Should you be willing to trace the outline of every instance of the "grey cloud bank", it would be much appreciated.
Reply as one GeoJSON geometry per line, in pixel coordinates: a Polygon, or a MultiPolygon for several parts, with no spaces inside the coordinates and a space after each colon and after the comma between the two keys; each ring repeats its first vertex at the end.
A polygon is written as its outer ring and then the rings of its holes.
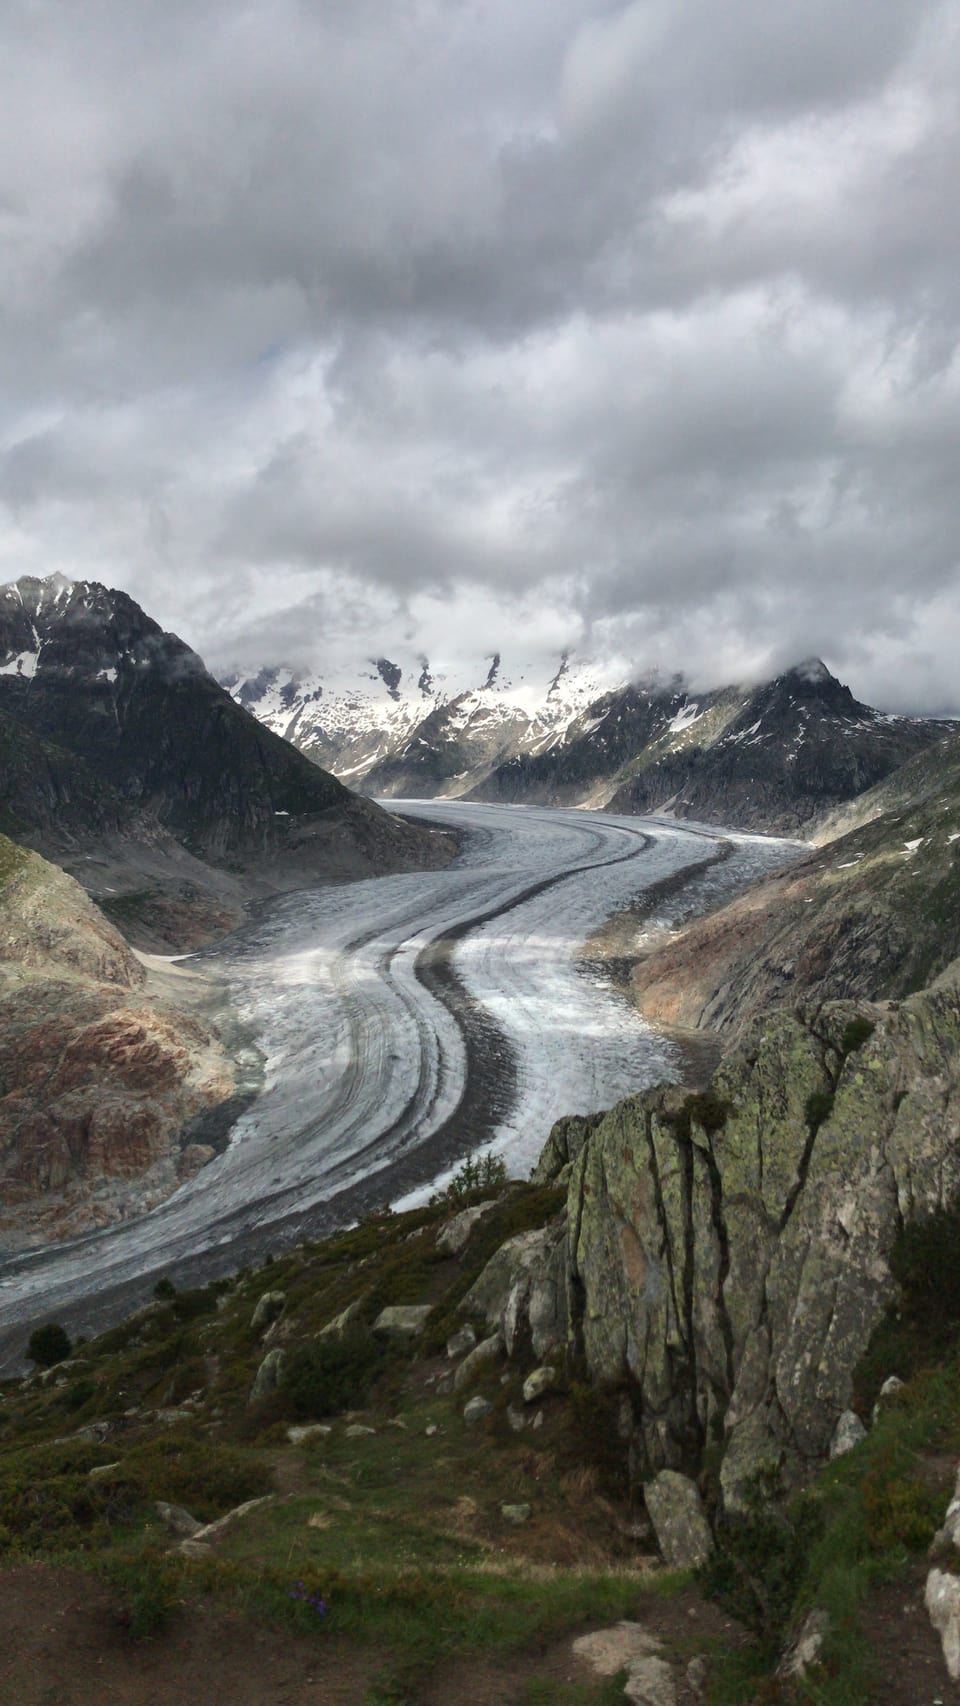
{"type": "Polygon", "coordinates": [[[960,354],[960,6],[954,1],[637,0],[622,6],[579,0],[398,0],[397,5],[93,1],[81,8],[7,0],[0,7],[0,578],[57,571],[123,586],[215,664],[316,663],[412,643],[432,658],[522,646],[528,658],[578,646],[686,672],[703,686],[819,652],[864,697],[893,709],[960,710],[960,354]]]}

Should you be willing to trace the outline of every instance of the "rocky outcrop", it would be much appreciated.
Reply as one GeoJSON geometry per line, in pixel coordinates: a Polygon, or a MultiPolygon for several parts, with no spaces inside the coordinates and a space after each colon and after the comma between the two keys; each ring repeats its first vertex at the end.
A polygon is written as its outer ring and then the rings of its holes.
{"type": "Polygon", "coordinates": [[[8,1248],[70,1235],[155,1205],[214,1155],[207,1143],[192,1140],[197,1118],[232,1096],[235,1072],[218,1038],[198,1017],[153,1000],[144,967],[71,877],[0,836],[0,1239],[8,1248]]]}
{"type": "Polygon", "coordinates": [[[640,1474],[697,1468],[707,1442],[722,1441],[721,1487],[728,1508],[736,1508],[756,1470],[771,1465],[795,1480],[828,1454],[839,1418],[850,1407],[854,1369],[895,1289],[889,1254],[902,1224],[952,1203],[960,1192],[960,996],[945,988],[890,1005],[836,1003],[799,1015],[775,1014],[719,1069],[708,1092],[697,1096],[668,1085],[622,1101],[592,1128],[570,1170],[562,1300],[559,1268],[534,1246],[499,1252],[500,1284],[492,1264],[478,1286],[488,1321],[507,1319],[507,1299],[534,1269],[550,1277],[556,1311],[567,1311],[569,1349],[598,1385],[624,1393],[632,1411],[632,1447],[640,1474]]]}

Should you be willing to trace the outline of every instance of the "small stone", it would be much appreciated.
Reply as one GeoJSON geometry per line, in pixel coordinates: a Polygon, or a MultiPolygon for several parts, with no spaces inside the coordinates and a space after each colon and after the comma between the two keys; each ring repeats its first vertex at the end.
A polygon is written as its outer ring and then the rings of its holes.
{"type": "Polygon", "coordinates": [[[527,1426],[527,1416],[523,1409],[512,1403],[507,1409],[507,1421],[513,1432],[520,1432],[527,1426]]]}
{"type": "Polygon", "coordinates": [[[394,1305],[382,1310],[373,1327],[374,1334],[384,1337],[411,1338],[420,1336],[432,1311],[432,1305],[394,1305]]]}
{"type": "Polygon", "coordinates": [[[533,1370],[524,1381],[522,1390],[524,1401],[529,1404],[534,1402],[546,1394],[556,1390],[558,1383],[558,1377],[556,1372],[551,1366],[542,1366],[533,1370]]]}
{"type": "Polygon", "coordinates": [[[676,1471],[663,1470],[644,1487],[645,1504],[664,1560],[671,1568],[684,1569],[695,1568],[705,1563],[713,1549],[712,1535],[702,1505],[699,1492],[694,1482],[676,1471]]]}
{"type": "Polygon", "coordinates": [[[270,1494],[246,1501],[212,1522],[197,1530],[191,1541],[185,1541],[183,1545],[212,1542],[219,1539],[226,1530],[236,1522],[243,1519],[252,1511],[262,1506],[275,1503],[275,1495],[270,1494]]]}
{"type": "Polygon", "coordinates": [[[155,1501],[153,1509],[172,1535],[185,1539],[192,1539],[200,1530],[202,1526],[198,1520],[194,1518],[190,1512],[183,1507],[163,1501],[155,1501]]]}
{"type": "Polygon", "coordinates": [[[344,1431],[344,1438],[353,1439],[375,1436],[376,1432],[375,1428],[363,1424],[355,1423],[346,1427],[344,1431]]]}
{"type": "Polygon", "coordinates": [[[542,1428],[544,1424],[544,1412],[541,1410],[536,1413],[530,1425],[534,1431],[542,1428]]]}
{"type": "Polygon", "coordinates": [[[891,1375],[882,1385],[872,1413],[872,1421],[876,1423],[885,1402],[894,1397],[903,1387],[905,1383],[899,1376],[891,1375]]]}
{"type": "Polygon", "coordinates": [[[332,1428],[329,1424],[317,1423],[301,1425],[294,1425],[287,1428],[287,1440],[294,1445],[299,1445],[329,1436],[332,1432],[332,1428]]]}
{"type": "Polygon", "coordinates": [[[505,1521],[515,1526],[520,1526],[529,1521],[531,1514],[531,1506],[527,1503],[520,1503],[514,1504],[506,1503],[501,1505],[501,1515],[505,1521]]]}
{"type": "Polygon", "coordinates": [[[928,1573],[925,1592],[925,1603],[932,1625],[940,1636],[944,1659],[948,1673],[953,1681],[960,1680],[960,1579],[952,1574],[934,1569],[928,1573]]]}
{"type": "Polygon", "coordinates": [[[88,1472],[88,1478],[96,1478],[108,1474],[117,1469],[121,1468],[121,1461],[119,1460],[112,1463],[93,1467],[88,1472]]]}
{"type": "Polygon", "coordinates": [[[446,1355],[452,1360],[458,1359],[474,1349],[477,1343],[477,1334],[471,1325],[465,1325],[449,1337],[446,1344],[446,1355]]]}
{"type": "Polygon", "coordinates": [[[829,1453],[831,1460],[847,1453],[861,1443],[867,1436],[867,1431],[858,1415],[853,1410],[846,1410],[840,1415],[832,1437],[829,1453]]]}
{"type": "Polygon", "coordinates": [[[279,1317],[285,1307],[286,1295],[283,1291],[267,1291],[259,1298],[251,1319],[251,1328],[255,1331],[260,1331],[279,1317]]]}
{"type": "Polygon", "coordinates": [[[435,1424],[429,1424],[425,1430],[425,1436],[428,1438],[433,1438],[438,1434],[439,1430],[438,1426],[435,1424]]]}
{"type": "Polygon", "coordinates": [[[493,1407],[489,1401],[481,1396],[477,1395],[469,1400],[464,1407],[463,1416],[465,1422],[469,1427],[483,1421],[491,1412],[493,1407]]]}

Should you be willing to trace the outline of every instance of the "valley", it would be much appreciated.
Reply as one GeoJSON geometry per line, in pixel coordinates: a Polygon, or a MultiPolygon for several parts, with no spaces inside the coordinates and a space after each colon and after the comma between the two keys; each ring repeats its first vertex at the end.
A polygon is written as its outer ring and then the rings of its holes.
{"type": "Polygon", "coordinates": [[[386,1201],[414,1200],[472,1149],[492,1144],[515,1175],[529,1173],[552,1121],[567,1112],[589,1112],[670,1074],[676,1059],[669,1042],[641,1024],[611,982],[578,961],[578,946],[608,917],[648,895],[665,924],[672,908],[695,909],[698,884],[707,884],[710,904],[779,864],[798,850],[791,844],[716,829],[582,813],[433,802],[405,807],[411,816],[464,835],[464,851],[448,868],[331,886],[277,899],[225,943],[182,962],[223,982],[266,1058],[264,1091],[234,1125],[227,1148],[150,1215],[113,1225],[57,1248],[9,1257],[0,1272],[0,1341],[5,1359],[20,1354],[24,1323],[52,1313],[85,1333],[143,1300],[168,1267],[199,1281],[349,1221],[386,1201]]]}

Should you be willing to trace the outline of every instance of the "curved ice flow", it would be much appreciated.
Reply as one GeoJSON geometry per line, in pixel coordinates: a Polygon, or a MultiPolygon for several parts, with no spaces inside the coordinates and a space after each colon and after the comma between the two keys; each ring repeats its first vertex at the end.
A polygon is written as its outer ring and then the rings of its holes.
{"type": "Polygon", "coordinates": [[[429,1141],[455,1114],[465,1089],[466,1057],[460,1023],[422,980],[422,956],[453,936],[449,957],[470,998],[491,1014],[508,1048],[515,1075],[509,1112],[487,1132],[515,1172],[528,1170],[556,1114],[596,1108],[661,1077],[671,1064],[670,1046],[644,1027],[612,990],[576,966],[577,945],[610,915],[662,880],[702,864],[721,840],[734,843],[731,876],[742,880],[785,858],[786,844],[701,826],[534,808],[410,802],[399,807],[438,824],[470,830],[465,850],[451,868],[316,890],[288,897],[206,960],[228,978],[268,1057],[266,1090],[233,1130],[229,1149],[153,1213],[61,1246],[10,1259],[0,1269],[0,1328],[136,1281],[146,1288],[150,1275],[309,1211],[386,1165],[422,1150],[421,1179],[429,1179],[429,1141]]]}

